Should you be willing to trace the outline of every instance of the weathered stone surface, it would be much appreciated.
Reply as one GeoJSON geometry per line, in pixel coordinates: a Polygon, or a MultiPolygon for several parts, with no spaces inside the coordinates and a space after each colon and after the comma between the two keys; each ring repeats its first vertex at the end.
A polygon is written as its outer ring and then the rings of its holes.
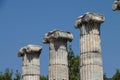
{"type": "Polygon", "coordinates": [[[40,71],[39,67],[41,66],[37,66],[29,65],[31,66],[25,65],[27,66],[23,66],[22,71],[22,75],[39,75],[40,73],[40,72],[39,69],[40,71]]]}
{"type": "Polygon", "coordinates": [[[120,10],[120,0],[115,0],[112,6],[112,10],[115,11],[116,10],[120,10]]]}
{"type": "Polygon", "coordinates": [[[55,30],[51,31],[49,33],[45,34],[44,38],[43,43],[49,43],[51,38],[60,39],[65,39],[69,41],[72,41],[73,37],[73,36],[70,32],[58,30],[55,30]]]}
{"type": "Polygon", "coordinates": [[[86,66],[92,64],[93,65],[102,66],[102,64],[101,57],[102,57],[100,53],[81,53],[80,62],[81,60],[80,66],[83,67],[81,66],[86,66]]]}
{"type": "Polygon", "coordinates": [[[42,48],[41,46],[33,45],[30,45],[26,46],[20,49],[18,53],[18,56],[23,58],[22,61],[23,59],[22,64],[22,80],[39,80],[40,70],[40,65],[39,56],[41,52],[42,48]]]}
{"type": "Polygon", "coordinates": [[[59,51],[51,50],[50,51],[50,58],[52,59],[49,59],[50,61],[49,60],[50,64],[49,62],[50,66],[52,63],[54,65],[55,64],[60,65],[58,64],[63,65],[68,65],[68,60],[66,59],[67,55],[67,51],[62,49],[57,50],[59,51]],[[56,54],[55,55],[55,53],[56,53],[56,54]]]}
{"type": "Polygon", "coordinates": [[[94,13],[87,12],[85,15],[79,16],[75,22],[75,28],[77,28],[87,25],[85,24],[87,23],[88,24],[89,22],[91,26],[92,24],[91,23],[95,23],[99,24],[104,22],[105,18],[104,19],[103,15],[94,13]],[[84,22],[84,25],[83,24],[84,22]]]}
{"type": "Polygon", "coordinates": [[[101,36],[97,35],[87,34],[89,35],[85,35],[81,36],[80,45],[81,45],[80,49],[81,47],[81,53],[94,52],[101,52],[101,46],[100,42],[101,44],[100,37],[101,36]]]}
{"type": "Polygon", "coordinates": [[[103,70],[102,63],[101,48],[100,32],[100,24],[104,22],[105,18],[102,15],[94,13],[86,13],[85,15],[78,17],[75,23],[75,28],[79,28],[80,30],[80,54],[81,52],[80,57],[80,80],[103,80],[103,70]]]}
{"type": "Polygon", "coordinates": [[[69,80],[68,77],[69,77],[68,74],[68,67],[65,65],[52,65],[50,66],[49,67],[49,80],[69,80]]]}
{"type": "Polygon", "coordinates": [[[23,79],[21,80],[39,80],[39,75],[27,75],[23,76],[23,79]]]}
{"type": "Polygon", "coordinates": [[[69,32],[62,31],[58,30],[53,30],[55,31],[52,31],[46,34],[44,38],[44,42],[43,40],[44,43],[49,43],[50,54],[49,55],[49,80],[69,80],[68,75],[68,62],[67,57],[68,53],[67,52],[67,47],[66,49],[67,45],[67,41],[72,41],[73,37],[73,35],[69,32]]]}
{"type": "Polygon", "coordinates": [[[84,66],[80,67],[80,73],[81,77],[80,75],[81,80],[103,80],[103,68],[97,65],[86,65],[88,66],[84,66]]]}
{"type": "Polygon", "coordinates": [[[27,54],[32,53],[40,53],[42,49],[42,47],[37,45],[30,45],[23,47],[19,50],[18,55],[20,57],[24,55],[24,53],[29,53],[27,54]]]}

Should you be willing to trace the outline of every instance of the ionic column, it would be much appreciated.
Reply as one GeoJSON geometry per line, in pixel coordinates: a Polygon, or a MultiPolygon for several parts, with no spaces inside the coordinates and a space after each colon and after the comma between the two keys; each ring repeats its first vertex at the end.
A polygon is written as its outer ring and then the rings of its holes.
{"type": "Polygon", "coordinates": [[[22,57],[22,80],[40,80],[40,76],[39,78],[40,74],[40,63],[39,58],[42,48],[41,46],[33,45],[30,45],[23,47],[19,50],[18,55],[20,57],[22,57]]]}
{"type": "Polygon", "coordinates": [[[118,10],[120,10],[120,0],[115,0],[112,6],[113,11],[118,10]]]}
{"type": "Polygon", "coordinates": [[[104,17],[102,15],[94,13],[86,13],[85,15],[78,17],[75,24],[75,28],[81,29],[80,30],[80,80],[103,80],[103,70],[102,63],[101,48],[100,32],[100,24],[104,22],[104,17]]]}
{"type": "Polygon", "coordinates": [[[45,34],[44,40],[43,42],[47,44],[49,44],[49,51],[50,49],[49,58],[49,80],[69,80],[68,77],[68,65],[67,54],[68,56],[67,49],[67,41],[72,41],[73,37],[73,35],[69,32],[62,31],[58,30],[53,30],[55,31],[50,31],[49,33],[45,34]]]}

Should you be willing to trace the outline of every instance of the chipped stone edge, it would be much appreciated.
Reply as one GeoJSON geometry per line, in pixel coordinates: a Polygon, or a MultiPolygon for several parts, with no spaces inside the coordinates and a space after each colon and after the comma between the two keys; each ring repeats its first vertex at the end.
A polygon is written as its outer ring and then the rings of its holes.
{"type": "Polygon", "coordinates": [[[18,55],[18,57],[22,57],[25,53],[31,54],[36,53],[41,53],[42,47],[38,45],[28,45],[23,47],[19,50],[18,55]]]}
{"type": "Polygon", "coordinates": [[[120,0],[115,0],[113,4],[112,5],[112,9],[113,11],[120,10],[120,0]]]}
{"type": "Polygon", "coordinates": [[[87,23],[92,22],[99,23],[99,24],[104,22],[105,21],[105,17],[103,15],[95,13],[88,12],[83,15],[78,17],[76,21],[75,22],[75,26],[74,24],[75,28],[77,28],[81,27],[83,23],[87,23]]]}
{"type": "Polygon", "coordinates": [[[73,39],[73,34],[67,31],[57,30],[53,30],[49,32],[44,35],[44,38],[43,43],[46,44],[44,43],[49,43],[50,38],[54,38],[57,39],[62,38],[67,40],[71,42],[73,39]],[[66,35],[63,35],[64,34],[66,35]]]}

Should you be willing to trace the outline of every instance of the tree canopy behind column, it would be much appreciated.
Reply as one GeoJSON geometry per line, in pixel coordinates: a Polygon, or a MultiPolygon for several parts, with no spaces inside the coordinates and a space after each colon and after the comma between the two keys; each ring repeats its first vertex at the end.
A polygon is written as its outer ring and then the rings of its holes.
{"type": "Polygon", "coordinates": [[[71,45],[69,45],[68,48],[68,61],[69,75],[69,80],[79,80],[79,56],[77,54],[76,56],[73,50],[71,45]]]}

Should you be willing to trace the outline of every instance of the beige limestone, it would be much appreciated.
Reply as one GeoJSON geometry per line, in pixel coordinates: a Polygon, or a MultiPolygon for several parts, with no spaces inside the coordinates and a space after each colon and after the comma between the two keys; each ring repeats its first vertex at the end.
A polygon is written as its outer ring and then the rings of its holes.
{"type": "Polygon", "coordinates": [[[68,69],[68,64],[67,55],[68,55],[67,51],[66,47],[67,49],[67,41],[72,41],[73,37],[73,35],[69,32],[58,30],[55,30],[51,31],[46,34],[45,33],[44,41],[42,42],[49,44],[50,53],[49,54],[49,80],[69,80],[68,69]]]}
{"type": "Polygon", "coordinates": [[[89,13],[89,12],[84,15],[79,17],[78,17],[75,23],[75,28],[79,28],[80,30],[80,80],[103,80],[103,70],[102,63],[101,48],[100,32],[100,24],[104,22],[105,18],[104,19],[103,15],[98,14],[94,13],[89,13]]]}
{"type": "Polygon", "coordinates": [[[29,45],[27,46],[26,46],[20,49],[18,53],[18,56],[21,57],[22,57],[22,80],[39,80],[40,72],[40,63],[39,58],[42,48],[41,46],[33,45],[29,45]]]}
{"type": "Polygon", "coordinates": [[[115,11],[116,10],[120,10],[120,0],[115,0],[112,6],[112,10],[115,11]]]}

